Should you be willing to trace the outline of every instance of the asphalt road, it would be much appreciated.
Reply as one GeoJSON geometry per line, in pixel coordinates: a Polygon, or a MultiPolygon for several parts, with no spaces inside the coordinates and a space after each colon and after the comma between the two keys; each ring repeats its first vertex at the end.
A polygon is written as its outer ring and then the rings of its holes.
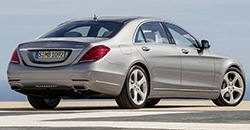
{"type": "Polygon", "coordinates": [[[250,130],[250,101],[243,101],[238,107],[218,107],[208,100],[163,100],[156,106],[151,108],[133,109],[119,109],[114,100],[63,100],[55,110],[36,110],[31,107],[28,102],[0,102],[0,130],[54,130],[69,130],[67,129],[76,130],[80,129],[103,130],[117,130],[115,129],[124,130],[130,129],[137,130],[148,130],[164,129],[175,130],[179,129],[198,130],[208,129],[221,130],[236,130],[234,129],[243,130],[250,130]]]}

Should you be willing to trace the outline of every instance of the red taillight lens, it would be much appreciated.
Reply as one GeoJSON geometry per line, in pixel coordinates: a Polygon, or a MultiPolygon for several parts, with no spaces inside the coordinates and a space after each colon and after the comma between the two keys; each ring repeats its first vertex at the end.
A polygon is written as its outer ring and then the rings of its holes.
{"type": "Polygon", "coordinates": [[[20,63],[17,51],[17,49],[15,49],[12,55],[11,60],[10,62],[13,63],[19,64],[20,63]]]}
{"type": "Polygon", "coordinates": [[[104,57],[110,50],[111,49],[103,45],[98,45],[100,46],[96,46],[92,48],[80,59],[78,63],[87,62],[91,62],[96,61],[104,57]]]}

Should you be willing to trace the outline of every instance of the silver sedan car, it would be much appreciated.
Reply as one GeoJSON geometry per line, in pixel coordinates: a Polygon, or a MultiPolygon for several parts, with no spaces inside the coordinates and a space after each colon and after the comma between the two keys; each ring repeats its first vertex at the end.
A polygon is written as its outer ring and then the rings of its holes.
{"type": "Polygon", "coordinates": [[[19,44],[13,53],[7,71],[8,79],[11,89],[26,95],[30,104],[37,109],[53,109],[58,105],[61,99],[92,98],[115,98],[115,99],[120,108],[141,108],[145,106],[155,106],[161,99],[168,98],[188,98],[211,99],[217,106],[236,106],[241,102],[244,96],[246,86],[245,81],[245,77],[242,66],[237,60],[210,50],[210,43],[206,40],[198,40],[188,32],[179,26],[166,20],[157,18],[137,17],[95,17],[93,18],[83,19],[67,21],[59,25],[35,40],[19,44]]]}

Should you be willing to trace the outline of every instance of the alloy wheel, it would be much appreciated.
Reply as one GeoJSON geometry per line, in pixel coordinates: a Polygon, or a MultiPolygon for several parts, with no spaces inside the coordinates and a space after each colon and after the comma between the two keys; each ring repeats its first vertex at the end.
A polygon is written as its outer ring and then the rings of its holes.
{"type": "Polygon", "coordinates": [[[229,104],[234,104],[238,102],[240,100],[244,93],[244,82],[240,74],[234,71],[230,71],[226,73],[223,79],[224,81],[221,88],[221,95],[225,102],[227,102],[229,104]]]}
{"type": "Polygon", "coordinates": [[[129,95],[132,100],[136,105],[140,105],[144,103],[146,99],[147,95],[148,87],[147,80],[145,74],[139,69],[135,69],[135,71],[134,69],[130,75],[129,82],[129,95]]]}

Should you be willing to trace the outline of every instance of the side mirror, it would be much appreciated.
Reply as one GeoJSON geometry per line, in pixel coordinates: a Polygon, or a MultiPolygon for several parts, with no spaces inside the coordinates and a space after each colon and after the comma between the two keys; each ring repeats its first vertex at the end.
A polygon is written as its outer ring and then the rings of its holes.
{"type": "Polygon", "coordinates": [[[203,40],[201,41],[202,47],[202,49],[206,49],[210,48],[211,45],[210,45],[208,40],[203,40]]]}

